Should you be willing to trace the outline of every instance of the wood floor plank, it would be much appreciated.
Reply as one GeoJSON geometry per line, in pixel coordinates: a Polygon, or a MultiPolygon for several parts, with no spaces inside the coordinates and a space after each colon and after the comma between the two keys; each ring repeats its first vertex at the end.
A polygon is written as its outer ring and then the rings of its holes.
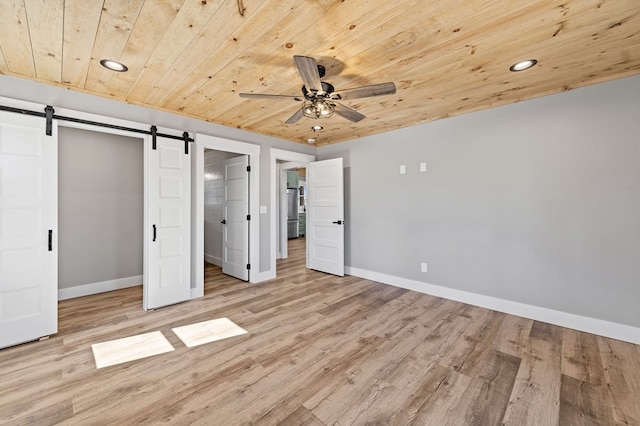
{"type": "Polygon", "coordinates": [[[463,424],[457,407],[464,403],[462,399],[463,392],[458,391],[470,387],[471,379],[439,364],[435,364],[425,375],[417,391],[413,393],[407,401],[396,409],[388,424],[397,426],[433,424],[438,425],[450,425],[463,424]]]}
{"type": "Polygon", "coordinates": [[[494,351],[490,351],[490,355],[485,357],[483,363],[475,367],[475,376],[463,394],[462,401],[456,408],[462,424],[479,425],[494,425],[501,424],[504,417],[519,369],[521,362],[520,358],[494,351]]]}
{"type": "Polygon", "coordinates": [[[205,297],[150,312],[142,310],[142,288],[136,287],[59,302],[59,333],[46,340],[0,350],[0,424],[20,425],[151,424],[295,425],[358,424],[433,425],[477,425],[640,424],[640,346],[625,343],[385,285],[353,276],[337,277],[304,268],[304,239],[290,240],[289,258],[278,262],[278,278],[264,283],[251,284],[223,275],[218,267],[205,266],[205,297]],[[97,370],[90,344],[159,330],[176,349],[171,352],[97,370]],[[249,333],[188,349],[170,329],[177,327],[226,316],[249,333]]]}
{"type": "Polygon", "coordinates": [[[561,347],[550,342],[536,338],[531,338],[527,350],[522,357],[519,369],[503,421],[505,425],[553,425],[558,424],[559,418],[561,357],[561,347]],[[544,410],[537,408],[545,406],[544,410]]]}
{"type": "Polygon", "coordinates": [[[529,341],[529,337],[533,323],[533,320],[528,319],[511,315],[505,315],[502,325],[498,331],[492,343],[495,350],[508,354],[521,357],[525,350],[529,341]]]}
{"type": "Polygon", "coordinates": [[[597,336],[590,334],[568,329],[563,331],[562,346],[562,365],[561,370],[562,374],[589,383],[596,385],[600,385],[604,383],[604,373],[598,343],[597,336]]]}
{"type": "Polygon", "coordinates": [[[560,424],[575,425],[602,425],[615,424],[611,407],[609,396],[606,387],[583,381],[563,374],[561,378],[560,407],[560,424]]]}
{"type": "Polygon", "coordinates": [[[616,424],[631,425],[640,425],[640,346],[601,337],[597,337],[598,345],[603,365],[605,381],[610,394],[611,406],[616,424]]]}
{"type": "Polygon", "coordinates": [[[562,341],[562,328],[554,325],[538,321],[534,321],[530,333],[530,337],[533,338],[542,340],[551,343],[555,345],[560,345],[562,341]]]}
{"type": "Polygon", "coordinates": [[[319,420],[308,410],[301,406],[280,422],[281,426],[324,426],[325,424],[319,420]]]}

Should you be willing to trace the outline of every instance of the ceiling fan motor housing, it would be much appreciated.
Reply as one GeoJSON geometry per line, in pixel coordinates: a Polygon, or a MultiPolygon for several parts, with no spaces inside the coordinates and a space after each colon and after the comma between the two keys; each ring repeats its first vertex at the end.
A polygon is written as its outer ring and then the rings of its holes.
{"type": "MultiPolygon", "coordinates": [[[[322,87],[322,91],[323,91],[325,96],[327,96],[336,90],[332,84],[324,82],[321,82],[322,87]]],[[[307,90],[306,86],[302,86],[302,90],[301,88],[303,94],[306,99],[315,99],[317,95],[317,92],[307,90]]]]}

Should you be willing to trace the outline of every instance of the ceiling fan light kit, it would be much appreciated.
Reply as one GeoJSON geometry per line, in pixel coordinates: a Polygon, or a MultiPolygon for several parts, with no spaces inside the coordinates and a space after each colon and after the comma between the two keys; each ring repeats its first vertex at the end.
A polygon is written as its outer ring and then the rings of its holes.
{"type": "Polygon", "coordinates": [[[304,116],[312,119],[327,118],[331,117],[333,115],[335,108],[335,104],[323,99],[316,99],[312,100],[308,100],[303,102],[302,110],[304,116]]]}
{"type": "Polygon", "coordinates": [[[358,112],[337,102],[339,100],[346,100],[385,95],[396,94],[395,84],[391,82],[359,87],[336,92],[334,85],[320,80],[325,74],[325,67],[318,64],[314,58],[295,55],[294,60],[304,84],[302,88],[303,97],[291,95],[240,93],[239,97],[246,98],[279,99],[290,99],[303,102],[301,108],[285,121],[285,124],[295,124],[303,117],[314,119],[329,118],[335,114],[355,123],[360,121],[366,117],[358,112]]]}

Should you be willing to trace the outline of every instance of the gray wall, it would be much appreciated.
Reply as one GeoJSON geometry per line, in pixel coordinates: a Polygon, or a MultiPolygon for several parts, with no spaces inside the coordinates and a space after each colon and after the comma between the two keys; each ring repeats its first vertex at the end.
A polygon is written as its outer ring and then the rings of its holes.
{"type": "Polygon", "coordinates": [[[143,240],[143,144],[141,139],[63,127],[59,127],[59,288],[64,288],[135,276],[142,275],[143,240]]]}
{"type": "Polygon", "coordinates": [[[639,327],[640,273],[640,75],[624,79],[339,144],[318,148],[318,158],[346,157],[346,264],[352,267],[639,327]],[[427,162],[427,173],[419,173],[419,162],[427,162]],[[428,262],[428,273],[420,273],[420,262],[428,262]],[[401,163],[408,167],[405,175],[398,174],[401,163]]]}

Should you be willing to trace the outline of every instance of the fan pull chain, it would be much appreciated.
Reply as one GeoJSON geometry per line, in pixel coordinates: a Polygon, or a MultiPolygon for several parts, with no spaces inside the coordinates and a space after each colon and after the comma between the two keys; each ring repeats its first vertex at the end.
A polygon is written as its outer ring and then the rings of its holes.
{"type": "Polygon", "coordinates": [[[244,16],[244,13],[246,9],[243,4],[243,0],[238,0],[238,10],[241,16],[244,16]]]}

